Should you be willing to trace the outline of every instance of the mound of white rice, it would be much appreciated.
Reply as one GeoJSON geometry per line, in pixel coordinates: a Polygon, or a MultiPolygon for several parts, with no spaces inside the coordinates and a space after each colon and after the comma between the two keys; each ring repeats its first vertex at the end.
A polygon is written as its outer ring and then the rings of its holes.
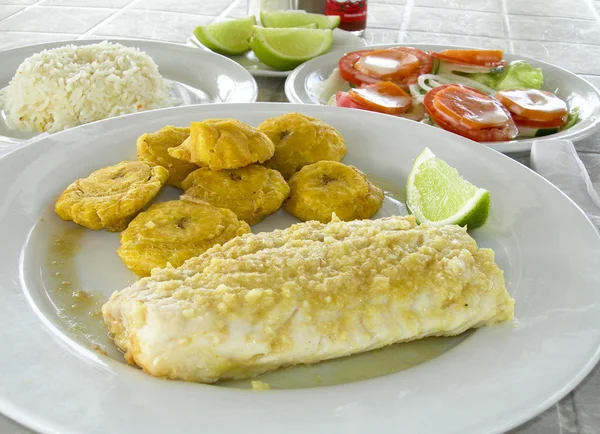
{"type": "Polygon", "coordinates": [[[0,104],[5,111],[8,125],[12,128],[31,131],[54,132],[78,125],[118,115],[159,108],[173,105],[169,90],[154,61],[146,54],[138,49],[106,42],[82,46],[70,45],[37,53],[26,59],[20,66],[8,86],[0,90],[0,104]]]}

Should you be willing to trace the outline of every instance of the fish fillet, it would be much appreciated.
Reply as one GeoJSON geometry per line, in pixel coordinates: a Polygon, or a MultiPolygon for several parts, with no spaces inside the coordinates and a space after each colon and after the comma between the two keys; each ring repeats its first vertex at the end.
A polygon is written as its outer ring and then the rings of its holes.
{"type": "Polygon", "coordinates": [[[390,217],[381,219],[322,224],[314,221],[298,224],[281,231],[243,235],[187,261],[179,268],[154,269],[151,275],[112,295],[102,309],[104,319],[117,344],[126,354],[127,361],[156,376],[208,383],[223,379],[247,378],[285,366],[313,363],[429,336],[453,336],[468,329],[513,319],[514,302],[506,290],[502,270],[495,264],[493,250],[480,248],[464,229],[457,226],[435,227],[415,224],[413,217],[390,217]]]}

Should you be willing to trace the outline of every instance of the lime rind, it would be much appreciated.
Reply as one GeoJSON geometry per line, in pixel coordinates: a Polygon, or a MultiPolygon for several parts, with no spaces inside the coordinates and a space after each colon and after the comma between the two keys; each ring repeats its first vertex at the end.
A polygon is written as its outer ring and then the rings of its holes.
{"type": "MultiPolygon", "coordinates": [[[[483,225],[486,221],[488,217],[491,203],[489,192],[484,189],[475,187],[462,178],[456,171],[441,160],[437,159],[427,147],[423,153],[416,158],[408,177],[406,191],[407,199],[406,204],[409,210],[415,217],[419,223],[426,223],[437,226],[448,225],[454,225],[465,226],[469,229],[474,229],[483,225]],[[422,205],[427,201],[415,184],[415,180],[420,169],[424,164],[433,159],[438,160],[437,164],[446,166],[454,172],[456,172],[456,179],[453,180],[457,188],[466,188],[472,191],[470,198],[464,202],[456,212],[441,219],[434,219],[424,214],[422,205]]],[[[439,176],[444,176],[441,171],[439,176]]]]}
{"type": "Polygon", "coordinates": [[[320,14],[307,13],[304,11],[261,11],[260,16],[260,21],[264,27],[275,28],[283,28],[300,27],[305,25],[315,23],[319,29],[333,29],[339,26],[340,20],[340,16],[328,16],[320,14]]]}
{"type": "Polygon", "coordinates": [[[241,55],[250,50],[250,40],[256,20],[254,16],[196,27],[194,34],[201,43],[212,51],[229,56],[241,55]]]}
{"type": "Polygon", "coordinates": [[[328,51],[333,42],[332,30],[309,29],[303,28],[266,28],[254,26],[253,34],[250,43],[250,47],[261,62],[277,70],[289,70],[293,69],[302,63],[328,51]]]}

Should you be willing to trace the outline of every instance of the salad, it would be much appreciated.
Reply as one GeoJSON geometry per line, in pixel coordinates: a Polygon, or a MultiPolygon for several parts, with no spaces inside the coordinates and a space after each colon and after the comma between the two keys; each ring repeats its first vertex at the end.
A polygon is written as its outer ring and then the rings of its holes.
{"type": "Polygon", "coordinates": [[[320,98],[328,104],[389,114],[424,122],[480,142],[505,141],[549,135],[571,127],[578,121],[578,109],[569,109],[567,103],[552,93],[542,89],[544,82],[542,71],[521,60],[508,63],[503,57],[503,50],[448,49],[438,52],[427,52],[411,47],[394,47],[381,49],[368,49],[348,53],[339,60],[338,66],[320,86],[320,98]]]}

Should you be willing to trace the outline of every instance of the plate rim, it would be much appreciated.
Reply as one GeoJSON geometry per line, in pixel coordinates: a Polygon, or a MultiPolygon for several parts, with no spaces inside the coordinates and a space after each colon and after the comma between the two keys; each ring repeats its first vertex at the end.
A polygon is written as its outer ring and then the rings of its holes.
{"type": "MultiPolygon", "coordinates": [[[[561,399],[580,383],[583,379],[594,367],[600,358],[600,346],[598,346],[593,355],[565,385],[550,397],[539,403],[534,410],[524,411],[520,418],[516,418],[495,427],[491,432],[500,432],[517,426],[548,408],[561,399]]],[[[27,417],[29,410],[21,411],[16,406],[12,406],[9,400],[4,396],[0,394],[0,412],[25,425],[41,431],[49,432],[48,429],[55,430],[51,421],[42,420],[34,414],[27,417]]],[[[80,130],[96,127],[100,122],[109,123],[116,122],[122,118],[134,116],[142,117],[151,112],[142,112],[125,115],[120,117],[107,119],[88,124],[75,127],[69,130],[63,131],[24,146],[0,158],[0,167],[17,158],[15,155],[29,148],[41,146],[40,144],[55,137],[59,134],[63,135],[70,134],[76,129],[80,130]]],[[[563,197],[574,206],[578,213],[585,217],[589,227],[593,228],[595,235],[596,243],[600,245],[600,235],[595,227],[580,207],[563,192],[540,175],[529,168],[521,165],[504,155],[499,154],[494,157],[506,158],[512,161],[510,164],[518,170],[525,170],[529,172],[563,197]]],[[[303,109],[302,105],[292,105],[285,103],[234,103],[235,107],[246,106],[251,110],[257,107],[277,106],[303,109]]],[[[206,109],[202,105],[185,107],[172,107],[156,110],[151,113],[171,111],[192,110],[202,111],[206,109]]],[[[344,110],[334,107],[316,106],[315,111],[344,110]]],[[[231,110],[233,104],[217,104],[231,110]]],[[[411,121],[391,117],[402,123],[411,121]]],[[[476,143],[464,138],[456,139],[465,142],[476,143]]],[[[0,199],[5,197],[4,192],[0,191],[0,199]]],[[[369,116],[385,116],[378,114],[369,114],[369,116]]],[[[442,134],[451,134],[446,132],[441,131],[442,134]]],[[[65,432],[61,425],[61,432],[65,432]]],[[[433,128],[425,125],[422,127],[433,128]]]]}
{"type": "MultiPolygon", "coordinates": [[[[580,140],[590,136],[600,129],[600,115],[594,122],[581,130],[569,133],[569,129],[560,133],[538,138],[529,138],[500,142],[481,142],[481,144],[504,153],[512,153],[529,152],[534,141],[555,139],[580,140]]],[[[319,105],[312,102],[306,102],[298,95],[295,89],[295,85],[299,75],[306,70],[310,70],[310,66],[326,56],[342,55],[348,52],[343,50],[336,50],[314,58],[298,66],[287,78],[284,85],[284,89],[286,97],[290,103],[312,105],[319,105]]],[[[419,48],[422,47],[436,47],[440,50],[447,49],[480,49],[477,47],[463,45],[428,43],[386,43],[382,44],[371,44],[364,47],[365,49],[382,48],[386,48],[399,46],[419,48]]],[[[583,77],[564,68],[545,61],[535,59],[528,56],[523,56],[519,54],[510,52],[504,52],[512,56],[519,56],[522,60],[529,61],[534,61],[566,73],[585,83],[595,92],[596,96],[600,99],[600,89],[583,77]]]]}

